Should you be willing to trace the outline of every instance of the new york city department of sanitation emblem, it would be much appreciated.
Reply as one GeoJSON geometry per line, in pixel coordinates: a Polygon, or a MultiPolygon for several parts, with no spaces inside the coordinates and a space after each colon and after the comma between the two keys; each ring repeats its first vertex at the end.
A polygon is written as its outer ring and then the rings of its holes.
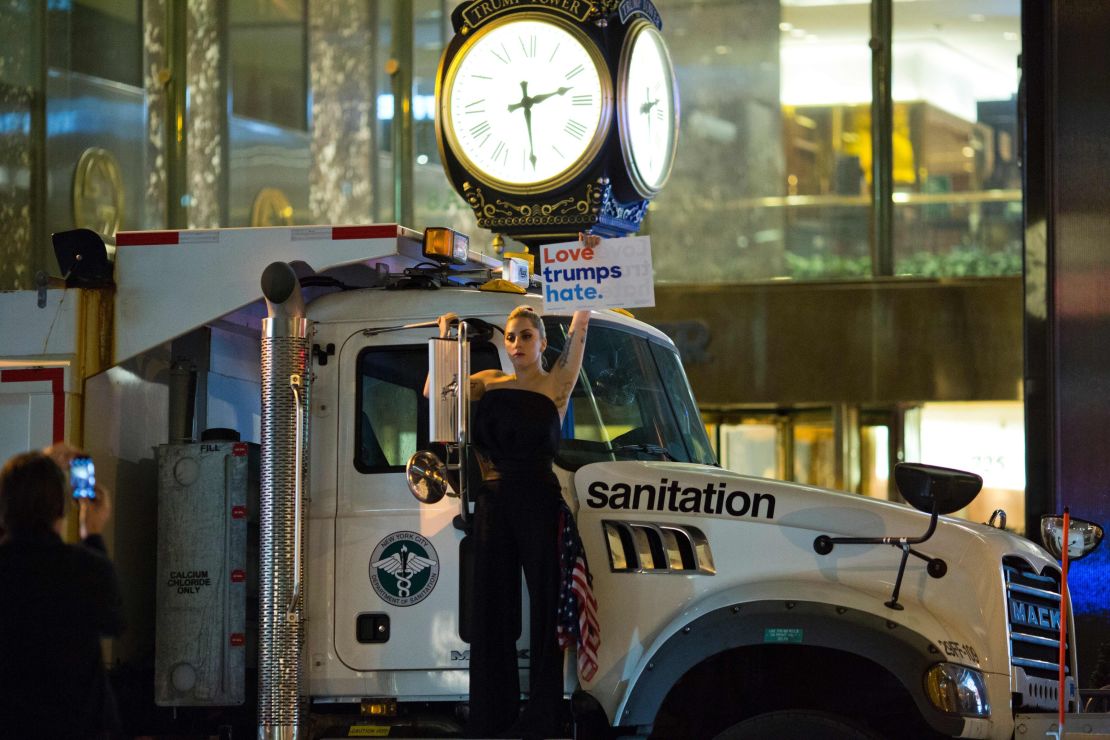
{"type": "Polygon", "coordinates": [[[381,599],[394,606],[412,606],[424,600],[434,589],[439,576],[439,558],[431,542],[420,534],[409,531],[399,531],[386,536],[375,548],[370,559],[369,577],[374,590],[381,599]]]}

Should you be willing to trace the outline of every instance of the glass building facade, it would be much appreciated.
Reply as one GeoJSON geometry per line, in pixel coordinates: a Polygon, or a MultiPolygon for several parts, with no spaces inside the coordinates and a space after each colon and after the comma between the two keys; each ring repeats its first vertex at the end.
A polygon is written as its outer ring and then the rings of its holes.
{"type": "MultiPolygon", "coordinates": [[[[1023,203],[1018,158],[1020,0],[657,0],[679,81],[681,132],[672,178],[648,212],[642,232],[651,236],[660,306],[643,314],[677,339],[723,463],[738,470],[891,497],[890,465],[935,449],[932,404],[1003,403],[990,423],[1009,429],[997,438],[1013,442],[1014,409],[1020,409],[1020,353],[992,352],[991,382],[981,382],[980,354],[959,358],[972,382],[937,369],[928,382],[881,388],[828,383],[769,359],[766,347],[830,334],[813,314],[831,314],[845,325],[840,352],[853,352],[853,340],[874,346],[876,359],[862,369],[831,363],[824,376],[912,376],[904,367],[881,364],[882,343],[925,330],[914,325],[883,327],[883,314],[826,307],[831,291],[858,291],[859,306],[910,287],[933,288],[950,279],[971,279],[968,295],[1006,307],[990,290],[1020,295],[1023,203]],[[741,355],[764,358],[746,375],[716,380],[698,368],[741,355]],[[705,311],[691,316],[666,307],[668,289],[685,299],[692,284],[707,292],[705,311]],[[796,310],[782,327],[758,323],[781,289],[796,310]],[[871,38],[890,40],[888,55],[872,49],[871,38]],[[787,377],[791,384],[764,383],[768,375],[787,377]]],[[[492,252],[493,235],[477,228],[473,213],[444,176],[435,135],[435,86],[440,56],[451,36],[451,3],[444,0],[9,0],[0,8],[0,289],[29,288],[58,272],[49,248],[49,233],[81,226],[112,236],[117,230],[397,221],[416,228],[442,224],[470,234],[475,248],[492,252]]],[[[1022,320],[1020,306],[990,309],[1002,341],[1011,341],[1022,320]]],[[[971,339],[965,316],[938,310],[933,325],[971,339]]],[[[1012,509],[1021,507],[1021,480],[1002,475],[1012,509]]],[[[991,455],[1013,461],[1023,453],[1011,445],[991,455]]],[[[983,425],[981,408],[968,406],[968,425],[983,425]]],[[[926,307],[942,293],[925,291],[926,307]]],[[[950,424],[960,409],[940,414],[950,424]]]]}
{"type": "MultiPolygon", "coordinates": [[[[479,247],[491,242],[443,175],[434,133],[435,78],[440,55],[450,37],[450,2],[252,0],[227,4],[208,0],[54,0],[4,3],[0,82],[0,217],[6,234],[3,287],[28,286],[33,271],[50,265],[42,240],[49,232],[86,224],[101,231],[162,227],[405,220],[415,226],[447,224],[472,234],[479,247]],[[76,171],[83,155],[95,147],[92,168],[76,171]]],[[[893,217],[889,244],[877,243],[873,198],[871,3],[836,0],[659,0],[679,79],[683,128],[672,180],[651,208],[643,230],[657,242],[656,270],[659,282],[866,278],[876,273],[874,251],[890,250],[894,276],[1016,275],[1021,271],[1021,195],[1017,156],[1017,105],[1020,15],[1019,1],[922,0],[891,3],[890,138],[893,217]]]]}

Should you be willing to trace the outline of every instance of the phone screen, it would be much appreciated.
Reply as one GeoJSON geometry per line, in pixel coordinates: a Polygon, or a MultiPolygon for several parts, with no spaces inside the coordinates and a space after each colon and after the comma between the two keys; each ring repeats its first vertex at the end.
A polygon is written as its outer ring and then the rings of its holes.
{"type": "Polygon", "coordinates": [[[73,491],[73,498],[78,499],[95,499],[95,469],[92,459],[87,457],[77,457],[72,460],[70,466],[70,480],[73,491]]]}

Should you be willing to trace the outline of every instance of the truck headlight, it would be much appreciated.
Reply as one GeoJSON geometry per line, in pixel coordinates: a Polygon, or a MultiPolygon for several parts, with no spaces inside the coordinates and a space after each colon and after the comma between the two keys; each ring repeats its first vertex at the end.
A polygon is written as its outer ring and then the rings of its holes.
{"type": "Polygon", "coordinates": [[[985,685],[981,672],[960,665],[949,663],[939,663],[930,668],[925,677],[926,692],[933,705],[943,713],[971,717],[990,717],[990,708],[985,685]]]}

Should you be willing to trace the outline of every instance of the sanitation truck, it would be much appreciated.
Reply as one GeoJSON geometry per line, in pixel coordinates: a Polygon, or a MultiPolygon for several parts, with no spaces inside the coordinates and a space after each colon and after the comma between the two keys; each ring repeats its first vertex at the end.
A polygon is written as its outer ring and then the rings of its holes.
{"type": "MultiPolygon", "coordinates": [[[[153,642],[155,702],[179,710],[242,706],[256,718],[257,737],[458,736],[465,728],[472,587],[470,520],[476,475],[466,450],[465,372],[512,368],[497,332],[511,308],[524,303],[544,312],[535,274],[511,275],[502,261],[469,250],[464,236],[431,228],[425,235],[393,224],[120,233],[113,250],[90,232],[55,235],[56,251],[69,285],[4,295],[5,409],[22,408],[5,426],[27,419],[27,440],[66,436],[92,452],[115,495],[117,515],[109,538],[129,597],[132,636],[112,645],[113,660],[125,662],[153,642]],[[457,335],[439,341],[434,319],[449,310],[463,317],[457,335]],[[153,618],[135,603],[155,603],[153,618]],[[431,369],[430,401],[422,392],[431,369]]],[[[1003,527],[950,518],[979,491],[977,475],[919,464],[899,466],[895,476],[907,505],[780,481],[741,476],[718,466],[674,344],[665,334],[623,311],[594,311],[581,375],[571,398],[555,468],[589,561],[601,638],[589,676],[579,673],[574,649],[566,658],[567,736],[650,738],[1042,736],[1056,725],[1062,570],[1048,551],[1003,527]]],[[[1063,689],[1070,732],[1110,732],[1106,716],[1079,713],[1072,633],[1068,632],[1063,689]]],[[[543,315],[551,356],[559,355],[570,316],[543,315]]],[[[528,687],[527,598],[521,583],[520,685],[528,687]]],[[[1099,533],[1092,526],[1079,531],[1076,548],[1093,546],[1099,533]]]]}

